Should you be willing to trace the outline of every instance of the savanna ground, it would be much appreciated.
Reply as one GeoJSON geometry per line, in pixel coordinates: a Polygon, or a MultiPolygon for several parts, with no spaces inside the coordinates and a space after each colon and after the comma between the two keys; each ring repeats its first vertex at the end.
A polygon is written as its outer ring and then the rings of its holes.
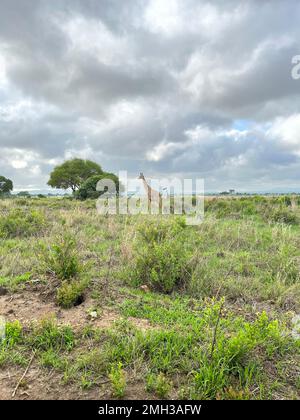
{"type": "Polygon", "coordinates": [[[97,214],[94,201],[81,202],[65,198],[8,199],[0,200],[0,313],[6,321],[5,336],[0,343],[0,399],[108,399],[112,398],[141,399],[300,399],[300,336],[294,319],[300,312],[300,199],[295,197],[278,197],[215,198],[206,200],[205,222],[198,226],[186,226],[183,216],[102,216],[97,214]]]}

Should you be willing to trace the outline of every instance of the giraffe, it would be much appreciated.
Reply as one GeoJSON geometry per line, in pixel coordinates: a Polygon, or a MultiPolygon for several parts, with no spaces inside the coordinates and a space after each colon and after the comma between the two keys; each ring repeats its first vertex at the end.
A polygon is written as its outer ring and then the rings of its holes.
{"type": "Polygon", "coordinates": [[[162,205],[162,197],[161,193],[155,190],[149,186],[145,178],[143,173],[140,173],[138,179],[142,180],[144,188],[147,194],[148,200],[148,206],[150,210],[151,208],[151,204],[154,203],[158,203],[158,206],[159,210],[161,209],[162,205]]]}

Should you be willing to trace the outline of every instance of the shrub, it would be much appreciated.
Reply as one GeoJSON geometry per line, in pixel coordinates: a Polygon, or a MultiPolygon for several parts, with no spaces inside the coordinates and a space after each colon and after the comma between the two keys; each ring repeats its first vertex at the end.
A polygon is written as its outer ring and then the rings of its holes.
{"type": "Polygon", "coordinates": [[[181,245],[175,241],[169,240],[159,244],[155,243],[150,246],[146,246],[141,250],[139,255],[136,257],[134,271],[135,278],[141,283],[149,286],[153,289],[165,293],[169,293],[177,286],[183,285],[186,275],[183,268],[187,266],[187,259],[181,245]]]}
{"type": "Polygon", "coordinates": [[[189,275],[188,258],[188,253],[182,243],[181,233],[183,232],[183,226],[177,221],[170,224],[164,222],[157,224],[142,225],[138,229],[139,236],[135,244],[135,256],[133,269],[130,268],[129,277],[137,284],[145,284],[155,290],[165,293],[169,293],[177,287],[182,286],[186,281],[189,275]]]}
{"type": "Polygon", "coordinates": [[[81,268],[79,263],[76,242],[72,235],[65,234],[59,238],[57,243],[52,245],[48,253],[45,254],[45,262],[48,270],[54,273],[59,278],[63,280],[69,279],[75,277],[79,272],[81,268]]]}
{"type": "Polygon", "coordinates": [[[0,218],[0,237],[8,238],[23,237],[28,237],[36,234],[42,230],[45,226],[45,219],[43,214],[35,210],[30,210],[14,209],[9,212],[9,214],[0,218]]]}
{"type": "Polygon", "coordinates": [[[163,241],[168,238],[171,238],[181,233],[186,226],[185,219],[181,217],[177,217],[171,221],[164,219],[159,220],[159,222],[149,222],[140,224],[137,228],[137,231],[140,238],[144,243],[151,244],[155,242],[158,243],[164,242],[163,241]]]}
{"type": "Polygon", "coordinates": [[[85,288],[85,284],[82,282],[73,281],[71,282],[64,281],[61,286],[57,291],[57,304],[63,308],[67,309],[80,304],[83,300],[83,292],[85,288]]]}
{"type": "Polygon", "coordinates": [[[274,209],[270,214],[268,219],[273,222],[278,223],[282,223],[294,225],[299,223],[299,220],[296,214],[284,208],[274,209]]]}

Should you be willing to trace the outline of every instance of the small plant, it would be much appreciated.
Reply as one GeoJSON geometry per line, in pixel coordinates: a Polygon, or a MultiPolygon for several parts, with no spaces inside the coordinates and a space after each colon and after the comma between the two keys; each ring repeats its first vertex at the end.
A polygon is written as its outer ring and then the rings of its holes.
{"type": "Polygon", "coordinates": [[[250,391],[246,389],[244,390],[238,389],[234,389],[234,388],[230,386],[229,388],[224,391],[223,395],[217,396],[217,399],[221,399],[232,400],[249,400],[251,399],[251,395],[250,391]]]}
{"type": "Polygon", "coordinates": [[[46,265],[48,270],[54,273],[59,279],[64,280],[70,279],[77,276],[81,268],[78,258],[78,254],[75,240],[73,236],[69,234],[64,234],[58,241],[57,243],[52,245],[49,251],[45,258],[46,265]]]}
{"type": "Polygon", "coordinates": [[[120,398],[124,397],[126,386],[126,378],[125,373],[122,367],[122,363],[120,361],[119,363],[113,364],[110,371],[109,376],[112,385],[114,396],[120,398]]]}
{"type": "Polygon", "coordinates": [[[50,368],[61,369],[64,365],[64,360],[60,357],[58,353],[51,348],[50,349],[42,353],[40,357],[40,361],[42,365],[42,366],[50,368]]]}
{"type": "Polygon", "coordinates": [[[78,305],[83,302],[83,292],[86,286],[84,282],[79,282],[74,280],[70,282],[64,281],[61,286],[57,290],[57,302],[59,306],[66,309],[70,308],[74,306],[78,305]]]}
{"type": "Polygon", "coordinates": [[[24,274],[13,277],[1,277],[0,275],[0,287],[7,287],[11,290],[13,291],[22,285],[23,285],[29,281],[31,280],[32,274],[28,272],[29,273],[24,273],[24,274]]]}
{"type": "Polygon", "coordinates": [[[88,372],[93,372],[97,375],[103,375],[107,372],[108,368],[108,355],[104,352],[98,348],[85,353],[80,355],[77,360],[76,367],[80,370],[85,372],[90,371],[88,372]]]}
{"type": "Polygon", "coordinates": [[[82,389],[90,389],[94,384],[92,380],[90,379],[90,375],[87,373],[86,373],[81,376],[81,381],[80,379],[82,389]]]}
{"type": "Polygon", "coordinates": [[[159,243],[163,242],[167,238],[173,237],[182,232],[182,231],[186,226],[185,219],[181,217],[177,217],[171,221],[162,219],[158,222],[151,222],[147,221],[147,223],[142,223],[137,227],[137,231],[139,235],[141,240],[146,243],[152,244],[153,243],[159,243]]]}
{"type": "Polygon", "coordinates": [[[11,347],[20,342],[22,338],[22,327],[19,321],[17,319],[16,321],[10,322],[6,322],[5,327],[5,336],[3,342],[5,345],[11,347]]]}
{"type": "Polygon", "coordinates": [[[158,375],[153,374],[149,374],[147,378],[146,386],[146,390],[149,392],[154,392],[158,397],[163,398],[167,398],[169,393],[171,389],[171,384],[163,373],[159,373],[158,375]]]}

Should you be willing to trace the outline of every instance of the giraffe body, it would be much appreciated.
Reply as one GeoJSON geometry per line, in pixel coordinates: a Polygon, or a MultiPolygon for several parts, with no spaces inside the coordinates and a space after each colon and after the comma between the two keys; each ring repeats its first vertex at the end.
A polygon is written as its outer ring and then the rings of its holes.
{"type": "Polygon", "coordinates": [[[153,189],[147,182],[142,172],[137,179],[141,179],[143,183],[144,188],[147,194],[149,208],[151,208],[152,203],[158,205],[158,209],[161,209],[162,203],[162,197],[160,192],[153,189]]]}

